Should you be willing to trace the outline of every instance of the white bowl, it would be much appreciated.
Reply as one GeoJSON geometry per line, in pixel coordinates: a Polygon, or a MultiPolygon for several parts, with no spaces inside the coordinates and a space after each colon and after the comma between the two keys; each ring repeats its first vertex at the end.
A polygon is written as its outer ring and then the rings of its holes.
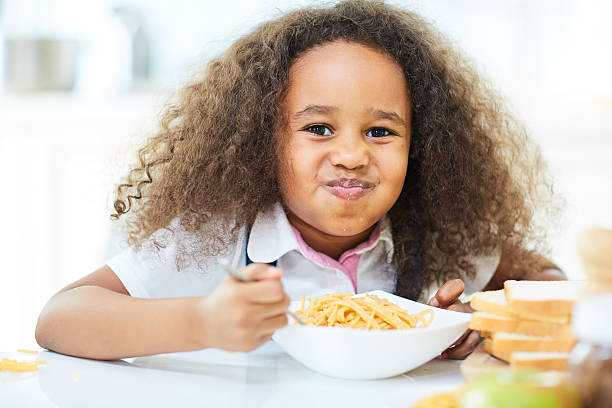
{"type": "MultiPolygon", "coordinates": [[[[375,379],[395,376],[415,368],[434,358],[451,345],[467,330],[471,314],[457,312],[436,308],[400,297],[384,291],[377,291],[368,292],[394,303],[412,314],[430,308],[434,310],[433,321],[428,327],[402,330],[370,330],[335,327],[302,326],[291,324],[276,331],[273,338],[287,353],[310,369],[329,376],[350,379],[375,379]]],[[[296,311],[301,307],[301,301],[291,302],[290,311],[296,311]]]]}

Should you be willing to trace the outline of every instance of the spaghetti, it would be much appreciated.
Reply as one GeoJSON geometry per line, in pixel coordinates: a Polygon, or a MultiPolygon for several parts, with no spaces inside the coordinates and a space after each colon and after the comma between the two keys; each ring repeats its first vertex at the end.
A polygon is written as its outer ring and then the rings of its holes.
{"type": "Polygon", "coordinates": [[[46,363],[46,360],[38,361],[19,361],[11,359],[3,358],[0,362],[0,371],[19,372],[27,372],[36,371],[39,365],[46,363]]]}
{"type": "Polygon", "coordinates": [[[396,305],[386,300],[370,294],[356,298],[351,294],[328,294],[309,300],[308,308],[305,308],[305,297],[303,296],[300,310],[295,312],[306,324],[318,326],[339,326],[352,328],[369,329],[406,329],[427,327],[432,322],[434,313],[432,309],[427,309],[415,314],[410,314],[396,305]]]}
{"type": "MultiPolygon", "coordinates": [[[[20,361],[12,359],[4,358],[0,360],[0,372],[3,371],[16,372],[14,373],[36,371],[39,365],[46,364],[46,360],[36,361],[20,361]]],[[[35,354],[39,354],[38,351],[31,350],[25,349],[18,349],[18,353],[35,354]]]]}

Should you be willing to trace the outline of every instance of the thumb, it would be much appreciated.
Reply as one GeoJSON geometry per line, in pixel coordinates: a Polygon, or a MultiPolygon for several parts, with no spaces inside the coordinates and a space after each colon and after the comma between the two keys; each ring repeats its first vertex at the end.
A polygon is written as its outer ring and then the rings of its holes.
{"type": "Polygon", "coordinates": [[[438,290],[432,299],[427,304],[435,307],[446,308],[455,302],[463,292],[464,288],[464,282],[460,279],[453,279],[444,283],[438,290]]]}
{"type": "Polygon", "coordinates": [[[282,275],[282,271],[280,268],[274,267],[264,263],[252,263],[243,268],[239,271],[246,279],[250,281],[254,281],[270,279],[279,279],[282,275]]]}

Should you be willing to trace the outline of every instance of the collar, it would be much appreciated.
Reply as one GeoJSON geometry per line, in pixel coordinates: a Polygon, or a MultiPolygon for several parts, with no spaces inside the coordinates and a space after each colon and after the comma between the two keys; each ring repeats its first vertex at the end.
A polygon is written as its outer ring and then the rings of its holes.
{"type": "MultiPolygon", "coordinates": [[[[247,252],[249,257],[253,262],[268,263],[275,261],[285,254],[293,250],[301,252],[299,244],[288,220],[285,212],[281,204],[277,202],[269,209],[258,214],[251,228],[249,240],[247,246],[247,252]]],[[[391,263],[393,254],[393,243],[391,225],[389,218],[386,214],[380,221],[380,233],[376,243],[369,248],[358,252],[365,252],[377,246],[378,242],[382,241],[387,262],[391,263]]]]}
{"type": "Polygon", "coordinates": [[[247,252],[249,257],[253,262],[268,263],[278,260],[282,255],[293,250],[299,250],[299,244],[292,230],[284,210],[281,204],[277,202],[271,208],[264,212],[260,212],[257,216],[251,228],[249,240],[247,246],[247,252]]]}

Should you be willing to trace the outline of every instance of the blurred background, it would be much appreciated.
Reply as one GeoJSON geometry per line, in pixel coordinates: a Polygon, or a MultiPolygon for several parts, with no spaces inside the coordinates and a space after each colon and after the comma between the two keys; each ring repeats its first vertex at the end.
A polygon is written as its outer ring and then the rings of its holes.
{"type": "MultiPolygon", "coordinates": [[[[258,23],[298,7],[321,2],[289,0],[227,0],[220,2],[193,0],[88,0],[0,0],[0,174],[2,197],[0,201],[0,350],[9,351],[21,347],[36,348],[33,334],[37,316],[47,299],[62,287],[103,265],[105,260],[122,249],[121,237],[110,222],[114,184],[127,168],[139,140],[155,127],[157,117],[166,100],[206,62],[258,23]]],[[[589,0],[429,0],[391,2],[421,13],[445,33],[506,97],[510,106],[541,146],[556,182],[556,189],[568,202],[559,227],[551,230],[551,256],[573,279],[583,277],[575,246],[579,231],[591,226],[612,227],[612,29],[612,2],[589,0]]]]}

